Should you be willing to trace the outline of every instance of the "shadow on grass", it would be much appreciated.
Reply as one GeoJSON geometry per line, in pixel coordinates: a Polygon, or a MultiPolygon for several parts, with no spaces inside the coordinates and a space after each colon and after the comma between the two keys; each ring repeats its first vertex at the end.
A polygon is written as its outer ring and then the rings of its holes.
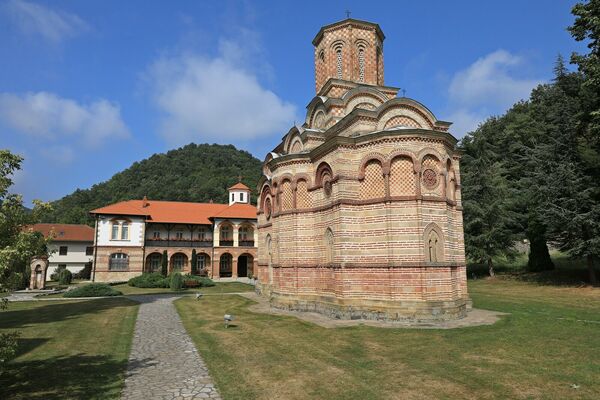
{"type": "Polygon", "coordinates": [[[123,298],[114,298],[109,299],[101,299],[67,302],[52,301],[42,306],[25,309],[20,309],[16,303],[10,304],[8,309],[0,312],[0,329],[14,329],[23,328],[30,325],[37,325],[45,323],[51,323],[78,317],[82,315],[96,314],[108,309],[123,307],[129,307],[136,302],[123,298]]]}
{"type": "MultiPolygon", "coordinates": [[[[22,362],[12,362],[8,364],[6,372],[0,375],[0,398],[5,399],[111,399],[118,398],[122,387],[124,372],[128,361],[117,361],[107,356],[88,356],[83,354],[68,356],[54,357],[47,359],[22,362]]],[[[132,364],[133,372],[149,364],[149,360],[140,360],[132,364]]]]}
{"type": "MultiPolygon", "coordinates": [[[[498,263],[494,268],[496,275],[502,279],[510,279],[543,285],[560,286],[583,286],[590,285],[589,271],[582,260],[572,260],[562,255],[557,257],[553,257],[555,268],[551,270],[539,272],[526,272],[526,264],[511,263],[498,263]]],[[[468,279],[479,279],[489,277],[487,266],[480,264],[468,264],[467,269],[467,275],[468,279]]]]}

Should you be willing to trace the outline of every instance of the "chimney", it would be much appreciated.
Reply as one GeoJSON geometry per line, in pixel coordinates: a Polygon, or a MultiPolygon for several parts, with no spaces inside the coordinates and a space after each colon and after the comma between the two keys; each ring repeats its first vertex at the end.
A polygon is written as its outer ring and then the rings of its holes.
{"type": "Polygon", "coordinates": [[[150,205],[148,201],[147,196],[144,196],[142,202],[142,207],[145,208],[150,205]]]}

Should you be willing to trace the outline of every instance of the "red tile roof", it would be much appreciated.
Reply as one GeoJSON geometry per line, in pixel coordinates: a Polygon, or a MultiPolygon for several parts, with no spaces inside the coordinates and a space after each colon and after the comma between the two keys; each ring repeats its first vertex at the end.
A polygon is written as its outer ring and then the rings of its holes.
{"type": "Polygon", "coordinates": [[[237,183],[229,188],[228,190],[250,190],[247,186],[240,182],[237,183]]]}
{"type": "Polygon", "coordinates": [[[146,217],[149,222],[172,223],[203,224],[211,224],[210,218],[214,217],[226,218],[256,218],[256,207],[248,204],[240,204],[236,203],[231,206],[224,204],[164,201],[142,200],[131,200],[117,203],[90,211],[91,214],[125,215],[146,217]],[[222,214],[227,216],[221,217],[222,214]],[[245,207],[237,207],[241,205],[245,207]]]}
{"type": "Polygon", "coordinates": [[[71,241],[94,242],[94,228],[85,225],[69,224],[62,224],[40,223],[28,227],[28,229],[42,233],[46,237],[51,237],[55,241],[71,241]]]}
{"type": "Polygon", "coordinates": [[[232,218],[253,219],[257,219],[257,208],[253,205],[242,203],[235,203],[227,207],[217,214],[212,217],[217,218],[232,218]]]}

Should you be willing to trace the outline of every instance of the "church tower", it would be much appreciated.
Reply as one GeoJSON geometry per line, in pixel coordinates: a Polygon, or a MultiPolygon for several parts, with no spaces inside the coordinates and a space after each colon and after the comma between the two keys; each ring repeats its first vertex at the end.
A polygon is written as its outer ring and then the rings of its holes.
{"type": "Polygon", "coordinates": [[[312,42],[315,48],[315,68],[316,92],[320,95],[326,95],[326,93],[320,93],[327,81],[331,79],[351,81],[363,84],[378,86],[384,86],[383,42],[385,37],[378,24],[352,19],[347,19],[336,23],[325,26],[320,30],[312,42]]]}
{"type": "Polygon", "coordinates": [[[441,320],[465,317],[469,302],[467,291],[460,178],[460,152],[456,149],[457,139],[448,132],[451,123],[437,119],[429,109],[416,100],[397,96],[398,88],[384,85],[383,44],[385,37],[378,24],[351,18],[322,27],[313,41],[316,95],[307,105],[304,125],[292,127],[277,146],[265,156],[258,200],[258,275],[257,290],[268,296],[273,307],[322,313],[336,318],[398,320],[441,320]]]}

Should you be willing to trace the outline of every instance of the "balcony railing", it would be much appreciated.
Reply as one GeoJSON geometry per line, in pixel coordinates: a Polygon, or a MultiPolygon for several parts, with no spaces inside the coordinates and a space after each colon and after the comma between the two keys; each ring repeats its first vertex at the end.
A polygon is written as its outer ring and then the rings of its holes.
{"type": "Polygon", "coordinates": [[[220,240],[219,242],[219,246],[233,246],[233,240],[220,240]]]}
{"type": "Polygon", "coordinates": [[[212,247],[213,243],[212,239],[206,240],[185,240],[169,239],[171,240],[163,239],[147,239],[145,243],[147,247],[148,246],[163,247],[212,247]]]}
{"type": "Polygon", "coordinates": [[[252,240],[240,240],[239,242],[239,246],[242,247],[254,247],[254,241],[252,240]]]}

